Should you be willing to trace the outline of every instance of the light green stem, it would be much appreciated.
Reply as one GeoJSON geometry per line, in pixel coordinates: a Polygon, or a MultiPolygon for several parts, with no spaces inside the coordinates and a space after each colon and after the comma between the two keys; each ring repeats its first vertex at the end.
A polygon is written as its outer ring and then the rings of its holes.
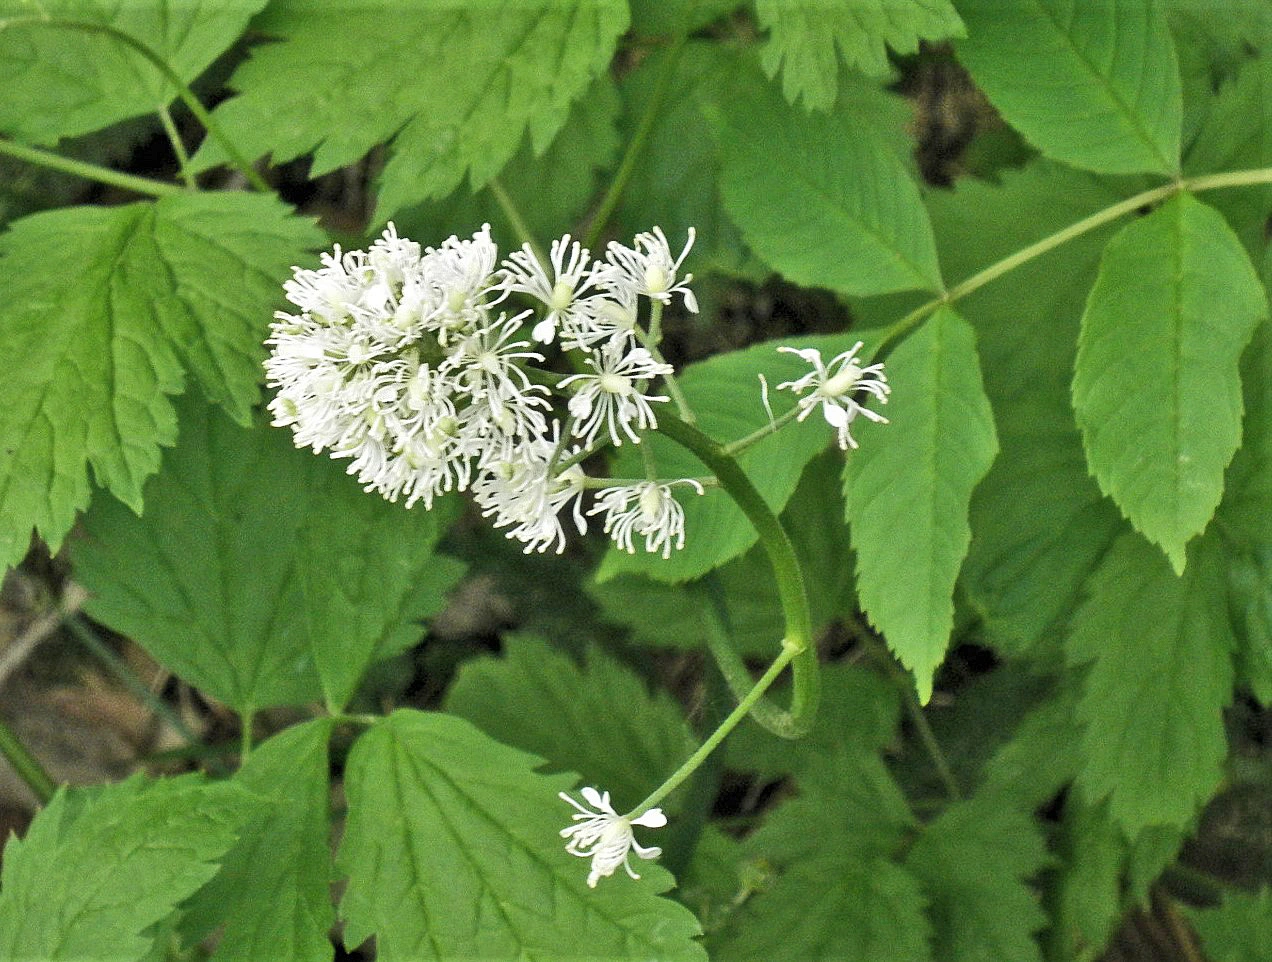
{"type": "Polygon", "coordinates": [[[49,169],[56,170],[113,187],[153,197],[160,197],[183,193],[182,188],[172,184],[129,174],[86,162],[65,157],[52,152],[27,146],[0,137],[0,153],[49,169]]]}
{"type": "Polygon", "coordinates": [[[178,96],[212,138],[218,142],[233,166],[241,172],[254,189],[267,192],[271,188],[239,151],[189,87],[167,62],[146,44],[125,32],[105,24],[55,17],[30,16],[0,20],[0,30],[24,26],[43,26],[111,37],[133,50],[154,66],[175,89],[178,96]]]}
{"type": "Polygon", "coordinates": [[[683,35],[677,39],[667,55],[667,59],[618,169],[598,207],[584,236],[583,246],[594,250],[634,171],[669,93],[687,37],[683,35]]]}
{"type": "Polygon", "coordinates": [[[493,177],[487,186],[521,242],[530,246],[533,255],[546,272],[549,262],[542,249],[521,213],[519,208],[498,179],[493,177]]]}
{"type": "Polygon", "coordinates": [[[0,719],[0,752],[8,761],[20,778],[31,790],[41,804],[46,804],[52,797],[56,789],[57,785],[38,760],[17,737],[4,721],[0,719]]]}
{"type": "Polygon", "coordinates": [[[193,190],[197,188],[194,176],[189,169],[189,155],[177,129],[167,105],[163,105],[157,111],[178,163],[179,175],[188,189],[193,190]]]}

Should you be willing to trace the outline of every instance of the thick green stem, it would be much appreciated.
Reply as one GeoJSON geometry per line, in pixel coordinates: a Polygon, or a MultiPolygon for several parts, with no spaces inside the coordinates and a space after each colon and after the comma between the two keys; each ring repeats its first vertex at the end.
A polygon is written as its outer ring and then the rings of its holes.
{"type": "Polygon", "coordinates": [[[0,752],[8,761],[20,778],[31,790],[41,804],[47,804],[56,790],[57,785],[38,760],[17,737],[4,721],[0,719],[0,752]]]}
{"type": "Polygon", "coordinates": [[[11,18],[0,21],[0,30],[24,26],[49,27],[111,37],[136,52],[159,71],[174,88],[178,96],[212,138],[218,142],[230,161],[256,190],[269,192],[270,186],[243,156],[180,76],[162,57],[147,45],[125,32],[105,24],[54,17],[31,16],[11,18]]]}
{"type": "Polygon", "coordinates": [[[594,248],[619,202],[641,156],[655,123],[670,92],[671,85],[688,36],[680,36],[670,50],[652,93],[617,171],[598,207],[584,236],[583,247],[594,248]]]}
{"type": "Polygon", "coordinates": [[[161,197],[181,193],[183,189],[175,185],[125,173],[67,157],[48,151],[23,145],[0,137],[0,154],[5,154],[36,165],[136,193],[154,197],[161,197]]]}

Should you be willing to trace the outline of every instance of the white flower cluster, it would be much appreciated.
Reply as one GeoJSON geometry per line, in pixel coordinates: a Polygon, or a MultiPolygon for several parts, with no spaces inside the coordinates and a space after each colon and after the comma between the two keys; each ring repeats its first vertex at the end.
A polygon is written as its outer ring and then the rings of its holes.
{"type": "Polygon", "coordinates": [[[560,516],[568,507],[576,529],[586,532],[588,516],[604,514],[604,527],[626,551],[634,551],[633,534],[644,535],[646,550],[664,553],[683,545],[683,513],[666,484],[645,483],[602,488],[591,511],[582,510],[586,478],[578,461],[604,444],[640,443],[641,433],[658,426],[654,405],[669,399],[649,391],[654,380],[674,372],[639,341],[638,310],[640,297],[666,305],[676,293],[695,312],[696,300],[678,271],[694,240],[674,259],[661,229],[638,235],[631,248],[612,242],[602,262],[567,235],[553,243],[547,268],[527,245],[501,262],[487,225],[466,241],[453,236],[437,248],[422,248],[389,228],[368,250],[324,254],[319,270],[296,270],[283,289],[300,313],[279,312],[271,328],[266,372],[276,395],[269,405],[274,425],[291,427],[297,445],[349,461],[348,469],[369,491],[429,507],[441,492],[469,490],[486,517],[529,550],[564,549],[565,533],[560,516]],[[562,379],[557,387],[569,396],[564,419],[555,414],[548,391],[527,366],[545,359],[532,346],[559,340],[562,349],[582,353],[582,372],[562,379]],[[527,295],[547,311],[532,322],[533,310],[512,314],[501,308],[512,294],[527,295]]]}
{"type": "Polygon", "coordinates": [[[633,819],[618,815],[612,805],[609,792],[601,792],[591,787],[584,787],[581,792],[590,809],[562,791],[558,796],[577,810],[571,817],[573,824],[560,831],[560,836],[567,839],[566,851],[570,854],[592,860],[587,885],[594,889],[600,878],[611,876],[620,865],[633,880],[641,878],[631,867],[628,857],[633,850],[641,859],[652,860],[661,856],[661,849],[655,846],[645,847],[635,842],[632,827],[636,825],[653,828],[665,827],[667,819],[661,808],[654,808],[633,819]]]}

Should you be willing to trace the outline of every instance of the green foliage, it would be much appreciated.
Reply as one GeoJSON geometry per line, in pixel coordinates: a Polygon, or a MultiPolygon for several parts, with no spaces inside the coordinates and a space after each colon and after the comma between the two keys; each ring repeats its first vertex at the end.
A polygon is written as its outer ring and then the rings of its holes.
{"type": "Polygon", "coordinates": [[[147,510],[140,519],[117,502],[99,498],[85,519],[86,537],[75,545],[77,572],[94,596],[88,610],[103,622],[134,637],[181,676],[243,712],[325,696],[336,709],[345,704],[372,661],[398,652],[419,638],[418,620],[435,612],[462,569],[433,551],[445,513],[412,512],[363,495],[338,467],[295,451],[285,433],[261,427],[246,430],[192,400],[181,405],[182,442],[170,453],[166,469],[147,485],[147,510]]]}
{"type": "Polygon", "coordinates": [[[765,70],[771,78],[781,69],[785,98],[794,104],[801,96],[807,109],[828,111],[835,103],[839,55],[847,67],[871,77],[889,77],[892,71],[887,56],[887,47],[902,55],[918,52],[920,41],[937,41],[964,34],[962,23],[948,0],[918,0],[912,3],[897,3],[892,0],[858,0],[848,3],[827,3],[822,0],[755,0],[758,23],[771,31],[761,55],[765,70]]]}
{"type": "Polygon", "coordinates": [[[914,672],[921,701],[931,697],[933,672],[943,659],[953,624],[953,588],[971,536],[967,518],[971,491],[988,470],[997,450],[992,414],[984,393],[972,329],[948,307],[930,318],[889,356],[888,366],[895,399],[888,405],[889,426],[864,422],[858,432],[861,448],[847,459],[844,486],[853,546],[857,553],[858,584],[864,608],[903,664],[914,672]],[[879,444],[880,429],[897,428],[893,443],[879,444]]]}
{"type": "Polygon", "coordinates": [[[851,103],[843,103],[834,114],[808,114],[791,110],[773,87],[743,71],[731,98],[717,106],[723,164],[721,183],[726,208],[758,255],[790,281],[860,295],[909,290],[940,290],[942,282],[931,230],[920,196],[901,158],[893,152],[891,142],[868,125],[863,126],[851,103]]]}
{"type": "Polygon", "coordinates": [[[1182,101],[1177,58],[1161,5],[1153,0],[1131,0],[1115,4],[1100,0],[1023,0],[1011,4],[995,0],[960,0],[957,7],[966,25],[967,38],[955,45],[960,59],[1006,120],[1047,156],[1089,170],[1112,174],[1147,172],[1169,175],[1179,170],[1182,101]]]}
{"type": "Polygon", "coordinates": [[[16,220],[0,238],[0,268],[9,280],[0,313],[0,352],[23,361],[9,369],[0,389],[0,447],[10,455],[0,462],[0,564],[15,564],[27,550],[33,526],[50,546],[57,547],[90,497],[88,466],[97,483],[140,512],[142,482],[159,468],[160,447],[176,440],[176,418],[168,396],[183,391],[186,372],[192,373],[203,393],[244,423],[259,394],[262,338],[273,306],[280,301],[279,278],[317,238],[315,230],[274,199],[237,194],[183,194],[152,203],[108,208],[69,208],[16,220]]]}
{"type": "Polygon", "coordinates": [[[120,35],[128,37],[166,63],[184,83],[191,82],[236,41],[251,18],[266,5],[266,0],[127,0],[3,0],[0,4],[0,36],[0,85],[6,92],[0,104],[0,131],[32,143],[47,143],[97,130],[121,120],[147,114],[177,98],[177,89],[154,64],[141,57],[120,35]]]}
{"type": "Polygon", "coordinates": [[[150,950],[154,935],[149,930],[217,873],[217,861],[230,849],[243,825],[255,814],[256,804],[250,794],[231,784],[213,785],[188,777],[149,783],[137,777],[121,784],[89,789],[61,790],[34,821],[24,840],[11,840],[5,849],[0,904],[0,955],[6,959],[77,962],[84,959],[141,960],[150,950]]]}
{"type": "Polygon", "coordinates": [[[332,873],[329,834],[329,769],[327,746],[332,726],[330,720],[322,719],[292,727],[255,749],[233,780],[268,803],[268,809],[243,828],[237,843],[224,857],[221,870],[186,907],[185,929],[198,925],[200,931],[224,925],[213,959],[217,962],[261,960],[269,957],[305,962],[326,962],[334,956],[329,934],[335,915],[328,887],[332,873]]]}
{"type": "Polygon", "coordinates": [[[1272,958],[1272,942],[1267,937],[1272,928],[1272,889],[1265,888],[1256,894],[1233,893],[1226,897],[1221,907],[1192,913],[1192,919],[1201,937],[1208,955],[1217,962],[1269,962],[1272,958]]]}
{"type": "Polygon", "coordinates": [[[1177,573],[1183,571],[1186,542],[1205,528],[1222,496],[1223,473],[1240,443],[1242,404],[1238,364],[1242,352],[1268,308],[1265,293],[1241,245],[1219,213],[1183,193],[1149,215],[1127,226],[1107,245],[1083,318],[1073,385],[1075,411],[1093,474],[1136,528],[1165,551],[1177,573]]]}
{"type": "Polygon", "coordinates": [[[664,692],[653,696],[640,678],[598,649],[589,650],[582,670],[567,656],[552,649],[545,641],[530,637],[507,638],[503,657],[472,660],[462,667],[446,698],[446,711],[470,721],[496,740],[547,759],[556,770],[580,771],[589,784],[602,785],[613,795],[615,807],[625,811],[640,801],[660,783],[664,772],[673,770],[694,748],[691,732],[675,704],[664,692]]]}
{"type": "Polygon", "coordinates": [[[375,935],[379,960],[547,957],[644,958],[702,961],[706,957],[693,938],[699,928],[689,911],[658,895],[672,885],[670,875],[657,866],[643,865],[639,883],[619,874],[594,891],[586,887],[580,863],[558,846],[557,830],[568,821],[569,808],[554,795],[573,786],[573,775],[535,775],[536,758],[492,741],[460,718],[399,709],[358,740],[345,769],[349,816],[338,862],[350,879],[341,906],[350,948],[375,935]]]}
{"type": "MultiPolygon", "coordinates": [[[[484,186],[512,159],[527,132],[537,154],[546,149],[565,122],[571,105],[611,60],[617,38],[628,25],[627,7],[619,0],[532,0],[511,6],[489,0],[459,5],[413,0],[364,16],[350,16],[347,5],[336,0],[274,5],[257,26],[280,41],[256,48],[230,81],[241,93],[220,106],[214,114],[230,138],[249,157],[270,154],[276,163],[313,151],[315,176],[353,162],[381,142],[392,139],[392,151],[380,178],[378,220],[405,206],[451,193],[466,176],[474,187],[484,186]]],[[[203,169],[223,161],[224,157],[210,141],[195,159],[203,169]]]]}
{"type": "Polygon", "coordinates": [[[1090,664],[1077,712],[1085,727],[1082,743],[1083,764],[1077,780],[1091,803],[1108,797],[1112,817],[1132,839],[1150,825],[1185,826],[1199,807],[1218,787],[1226,748],[1221,712],[1231,699],[1233,638],[1226,605],[1221,554],[1207,539],[1190,552],[1192,564],[1182,577],[1176,577],[1158,554],[1137,535],[1126,533],[1114,545],[1091,579],[1090,593],[1076,617],[1066,650],[1072,664],[1090,664]]]}

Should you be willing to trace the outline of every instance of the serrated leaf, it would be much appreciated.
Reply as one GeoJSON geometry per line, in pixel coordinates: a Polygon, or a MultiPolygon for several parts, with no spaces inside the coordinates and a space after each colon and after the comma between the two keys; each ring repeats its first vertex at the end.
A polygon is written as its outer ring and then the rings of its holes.
{"type": "Polygon", "coordinates": [[[1241,361],[1241,373],[1246,411],[1242,427],[1243,443],[1234,456],[1224,478],[1224,494],[1217,515],[1221,519],[1226,536],[1236,542],[1255,548],[1272,542],[1272,324],[1264,323],[1259,326],[1241,361]]]}
{"type": "MultiPolygon", "coordinates": [[[[972,497],[970,517],[973,536],[960,581],[994,645],[1011,652],[1031,645],[1074,604],[1082,582],[1122,527],[1121,516],[1090,477],[1072,411],[1071,378],[1079,320],[1109,228],[1076,239],[988,284],[960,302],[960,312],[976,327],[986,389],[994,410],[1001,452],[972,497]]],[[[964,278],[1121,198],[1120,194],[1091,175],[1039,161],[1024,170],[1005,174],[1000,185],[964,182],[954,192],[933,194],[929,201],[940,246],[952,276],[964,278]]]]}
{"type": "Polygon", "coordinates": [[[1201,938],[1208,957],[1216,962],[1272,962],[1272,940],[1268,937],[1272,929],[1272,888],[1265,887],[1256,893],[1229,891],[1218,908],[1191,911],[1189,915],[1201,938]]]}
{"type": "Polygon", "coordinates": [[[743,5],[744,0],[630,0],[633,32],[640,36],[675,35],[688,34],[705,26],[743,5]]]}
{"type": "Polygon", "coordinates": [[[1127,854],[1127,844],[1120,828],[1109,816],[1106,804],[1088,805],[1076,794],[1070,794],[1065,802],[1063,820],[1058,842],[1059,856],[1054,885],[1056,923],[1049,939],[1062,958],[1078,957],[1081,952],[1098,952],[1103,948],[1122,914],[1122,876],[1127,854]]]}
{"type": "Polygon", "coordinates": [[[1075,685],[1064,685],[1022,719],[1008,741],[998,748],[985,765],[983,792],[1004,800],[1022,810],[1033,810],[1054,797],[1078,772],[1081,761],[1078,742],[1081,729],[1075,717],[1078,693],[1075,685]]]}
{"type": "MultiPolygon", "coordinates": [[[[702,649],[707,642],[701,612],[704,591],[713,594],[725,608],[730,642],[740,654],[774,655],[784,630],[780,599],[769,560],[762,545],[755,545],[741,558],[735,559],[708,576],[714,581],[672,586],[630,574],[587,585],[588,594],[600,604],[607,619],[629,627],[637,644],[660,648],[702,649]]],[[[793,544],[803,574],[814,634],[836,617],[855,608],[851,562],[843,517],[843,502],[837,481],[842,464],[838,451],[828,451],[812,460],[780,518],[793,544]]]]}
{"type": "Polygon", "coordinates": [[[0,565],[16,563],[27,550],[33,526],[52,548],[58,547],[78,512],[90,502],[89,465],[98,484],[140,511],[142,482],[160,466],[160,447],[176,441],[176,421],[168,395],[182,391],[185,371],[192,371],[204,393],[244,423],[259,394],[263,336],[281,289],[278,278],[319,238],[315,229],[273,198],[226,193],[188,194],[114,208],[73,208],[22,218],[0,237],[0,268],[7,277],[6,297],[0,307],[0,351],[22,363],[11,365],[0,392],[0,565]]]}
{"type": "Polygon", "coordinates": [[[657,896],[671,885],[671,876],[656,865],[641,863],[639,883],[619,872],[593,889],[586,888],[586,864],[565,852],[558,831],[570,821],[568,807],[555,796],[574,784],[572,775],[542,776],[533,772],[537,759],[487,738],[464,719],[400,709],[358,739],[349,758],[345,778],[350,813],[338,860],[350,881],[341,905],[346,944],[353,946],[375,935],[378,958],[386,962],[480,958],[570,958],[706,960],[694,937],[699,927],[687,909],[657,896]]]}
{"type": "Polygon", "coordinates": [[[187,919],[200,919],[205,929],[224,924],[212,958],[214,962],[256,962],[266,958],[286,959],[290,962],[329,962],[335,951],[328,933],[336,918],[330,895],[331,863],[328,742],[333,724],[332,719],[319,719],[289,728],[255,748],[233,780],[267,802],[267,810],[245,827],[238,842],[224,858],[221,872],[186,906],[187,919]]]}
{"type": "Polygon", "coordinates": [[[265,6],[265,0],[204,0],[198,3],[173,0],[5,0],[0,5],[0,88],[6,91],[0,103],[0,130],[27,142],[52,144],[60,138],[89,133],[127,118],[152,112],[175,101],[178,91],[142,54],[108,33],[58,26],[64,23],[80,23],[118,31],[146,46],[188,84],[235,42],[253,15],[265,6]]]}
{"type": "Polygon", "coordinates": [[[1226,607],[1222,560],[1217,547],[1203,540],[1192,553],[1193,566],[1181,578],[1174,575],[1160,555],[1140,537],[1127,532],[1115,544],[1091,579],[1088,598],[1076,616],[1066,646],[1070,664],[1090,664],[1077,714],[1086,727],[1081,742],[1084,762],[1077,781],[1091,802],[1109,798],[1111,813],[1132,840],[1148,825],[1185,825],[1218,785],[1227,746],[1220,712],[1230,702],[1233,678],[1232,653],[1234,645],[1226,607]]]}
{"type": "Polygon", "coordinates": [[[779,876],[769,889],[753,897],[731,917],[729,926],[712,945],[712,957],[720,960],[844,958],[924,962],[931,957],[927,948],[928,926],[922,912],[924,901],[915,878],[889,860],[913,822],[904,797],[877,755],[843,738],[827,742],[821,751],[810,754],[798,777],[799,796],[780,807],[744,845],[745,853],[772,866],[779,876]]]}
{"type": "Polygon", "coordinates": [[[1026,881],[1042,868],[1048,859],[1042,835],[1029,813],[1013,809],[996,796],[983,793],[950,806],[936,820],[926,826],[904,863],[919,878],[930,901],[934,933],[934,958],[939,962],[966,962],[1010,959],[1014,962],[1041,962],[1041,954],[1033,936],[1047,921],[1026,881]]]}
{"type": "Polygon", "coordinates": [[[677,704],[665,693],[651,694],[645,682],[598,648],[591,648],[582,667],[538,638],[516,636],[504,639],[504,657],[474,659],[463,664],[446,697],[445,710],[472,722],[494,739],[549,760],[555,770],[580,771],[588,784],[602,786],[613,795],[615,808],[625,812],[642,800],[693,751],[696,742],[677,704]]]}
{"type": "Polygon", "coordinates": [[[162,472],[147,485],[147,511],[140,519],[113,500],[99,498],[85,518],[86,537],[74,546],[77,575],[94,596],[86,610],[114,629],[131,636],[182,677],[244,713],[277,704],[300,703],[324,694],[338,711],[373,659],[395,653],[419,635],[418,620],[436,611],[461,567],[433,553],[446,513],[408,511],[365,493],[334,464],[293,448],[287,432],[261,426],[247,431],[193,400],[181,403],[182,437],[162,472]]]}
{"type": "MultiPolygon", "coordinates": [[[[738,440],[764,428],[770,421],[761,399],[759,375],[763,373],[770,387],[804,374],[808,367],[796,357],[778,352],[773,342],[715,356],[685,369],[679,382],[703,432],[722,443],[738,440]],[[749,398],[744,394],[747,384],[755,387],[749,398]]],[[[680,499],[685,511],[686,546],[665,560],[658,554],[628,554],[611,546],[596,574],[599,581],[624,573],[639,573],[656,580],[674,583],[697,578],[739,556],[758,541],[754,529],[724,492],[714,487],[701,496],[690,494],[680,499]]],[[[792,495],[807,463],[829,443],[834,431],[812,418],[791,425],[746,449],[737,460],[771,508],[780,514],[792,495]]],[[[697,459],[663,437],[656,434],[641,443],[652,451],[660,478],[704,477],[707,469],[697,459]]],[[[643,476],[642,452],[624,444],[611,470],[616,477],[643,476]]],[[[833,353],[850,348],[855,339],[839,336],[792,339],[789,343],[833,353]]],[[[794,406],[794,397],[769,391],[774,417],[794,406]]]]}
{"type": "Polygon", "coordinates": [[[784,95],[794,105],[802,96],[805,106],[812,110],[828,110],[834,105],[840,56],[848,70],[855,70],[873,78],[890,78],[893,73],[888,57],[888,48],[899,54],[917,54],[921,41],[935,41],[964,36],[963,23],[948,0],[919,0],[903,3],[887,0],[756,0],[756,15],[759,25],[771,33],[761,52],[762,62],[768,77],[774,77],[781,69],[784,95]]]}
{"type": "Polygon", "coordinates": [[[141,960],[154,940],[150,927],[163,920],[217,872],[217,861],[234,843],[237,831],[257,810],[251,795],[228,783],[209,785],[189,777],[149,783],[136,778],[119,784],[82,790],[62,788],[33,822],[23,841],[11,840],[6,848],[0,896],[0,958],[46,962],[80,962],[85,959],[141,960]]]}
{"type": "Polygon", "coordinates": [[[1268,308],[1262,286],[1237,238],[1218,213],[1186,194],[1180,194],[1153,213],[1124,227],[1108,244],[1083,317],[1073,384],[1074,407],[1092,473],[1138,531],[1162,548],[1178,573],[1183,570],[1186,543],[1205,528],[1222,496],[1223,473],[1240,443],[1242,404],[1238,365],[1242,352],[1268,308]]]}
{"type": "Polygon", "coordinates": [[[789,107],[772,85],[740,73],[735,81],[743,86],[733,97],[714,106],[722,156],[721,188],[727,210],[757,254],[784,277],[800,285],[826,287],[849,294],[868,295],[910,290],[938,291],[943,287],[931,228],[917,188],[902,160],[891,148],[893,131],[877,131],[845,103],[832,114],[811,114],[789,107]]]}
{"type": "Polygon", "coordinates": [[[864,424],[858,431],[860,447],[846,460],[844,487],[853,546],[857,554],[858,591],[865,610],[904,665],[913,671],[922,702],[930,697],[934,670],[942,662],[953,624],[953,588],[969,542],[968,508],[973,488],[987,472],[998,449],[992,414],[984,392],[972,329],[949,308],[941,308],[888,357],[887,372],[893,391],[888,409],[889,425],[864,424]]]}
{"type": "MultiPolygon", "coordinates": [[[[621,143],[616,125],[620,104],[617,86],[607,74],[596,79],[586,95],[572,105],[567,121],[547,150],[537,153],[527,141],[509,163],[499,182],[504,193],[512,198],[532,236],[546,238],[561,235],[562,225],[575,224],[593,198],[599,178],[598,172],[612,165],[621,143]]],[[[400,237],[466,236],[472,233],[475,224],[491,223],[493,237],[515,238],[519,234],[493,191],[487,188],[474,192],[463,186],[441,201],[427,202],[398,213],[394,219],[400,237]]],[[[651,221],[640,230],[647,230],[650,223],[660,223],[673,233],[666,221],[651,221]]]]}
{"type": "Polygon", "coordinates": [[[960,59],[1006,121],[1049,157],[1089,170],[1112,174],[1148,172],[1169,175],[1179,171],[1182,105],[1179,69],[1165,18],[1156,0],[1016,0],[958,0],[957,7],[966,25],[967,38],[955,44],[960,59]]]}
{"type": "MultiPolygon", "coordinates": [[[[444,197],[467,176],[474,188],[484,186],[513,157],[527,132],[537,154],[545,150],[565,121],[571,105],[609,65],[617,40],[629,24],[623,0],[519,0],[515,3],[490,0],[461,4],[409,0],[369,16],[350,17],[346,4],[332,0],[274,6],[259,27],[281,41],[257,48],[230,80],[240,93],[213,112],[230,139],[251,158],[270,153],[277,164],[313,151],[314,176],[353,162],[380,143],[392,141],[381,177],[376,219],[381,220],[407,204],[444,197]]],[[[207,168],[223,158],[210,144],[196,155],[195,164],[207,168]]]]}

